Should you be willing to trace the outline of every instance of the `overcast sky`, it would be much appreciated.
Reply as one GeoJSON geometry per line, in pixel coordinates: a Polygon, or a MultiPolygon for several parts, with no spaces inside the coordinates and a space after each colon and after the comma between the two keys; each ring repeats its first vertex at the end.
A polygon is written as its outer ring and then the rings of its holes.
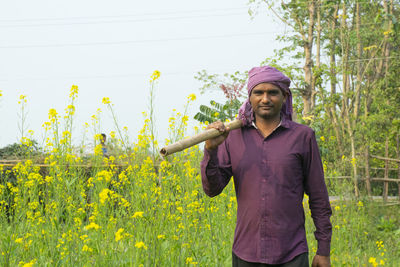
{"type": "Polygon", "coordinates": [[[285,27],[274,19],[265,7],[259,10],[260,14],[252,20],[248,14],[247,0],[157,1],[98,1],[81,0],[55,1],[25,0],[21,1],[0,1],[0,89],[4,93],[0,99],[1,147],[17,141],[20,137],[18,126],[19,107],[17,103],[21,94],[27,95],[27,128],[34,130],[35,139],[42,140],[42,123],[47,120],[49,108],[54,108],[61,114],[66,107],[70,88],[74,84],[79,87],[73,136],[74,142],[80,142],[82,126],[100,108],[104,111],[101,120],[101,131],[108,134],[114,127],[110,114],[101,102],[103,97],[109,97],[114,106],[121,127],[127,126],[134,141],[143,123],[142,112],[148,110],[149,77],[154,70],[159,70],[161,75],[156,91],[155,103],[158,139],[163,141],[167,136],[168,120],[173,108],[182,111],[188,94],[195,93],[198,97],[189,110],[191,121],[200,104],[206,104],[212,99],[223,101],[222,93],[212,92],[199,96],[201,83],[194,78],[196,73],[204,69],[211,73],[222,73],[247,70],[273,55],[273,50],[281,44],[274,39],[285,31],[285,27]]]}

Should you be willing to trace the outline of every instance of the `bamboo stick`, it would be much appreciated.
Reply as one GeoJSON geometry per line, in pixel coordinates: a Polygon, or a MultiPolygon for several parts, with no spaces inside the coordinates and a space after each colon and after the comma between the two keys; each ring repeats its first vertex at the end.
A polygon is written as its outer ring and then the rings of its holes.
{"type": "Polygon", "coordinates": [[[385,160],[399,162],[400,162],[400,159],[396,159],[387,157],[383,157],[374,155],[371,155],[371,157],[383,160],[385,160]]]}
{"type": "MultiPolygon", "coordinates": [[[[209,129],[202,132],[200,133],[192,136],[186,139],[184,139],[172,144],[165,147],[160,150],[160,154],[164,157],[183,150],[207,140],[221,135],[222,133],[216,129],[209,129]]],[[[242,121],[240,120],[233,120],[235,121],[224,123],[225,127],[229,127],[231,131],[232,130],[242,127],[242,121]]]]}

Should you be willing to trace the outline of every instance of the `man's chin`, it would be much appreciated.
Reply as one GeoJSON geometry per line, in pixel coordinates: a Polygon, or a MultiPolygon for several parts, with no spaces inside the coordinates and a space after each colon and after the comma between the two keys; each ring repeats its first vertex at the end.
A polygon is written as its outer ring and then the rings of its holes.
{"type": "Polygon", "coordinates": [[[270,120],[276,118],[274,117],[278,117],[279,113],[278,115],[274,113],[268,112],[261,112],[255,115],[258,117],[259,117],[264,120],[270,120]]]}

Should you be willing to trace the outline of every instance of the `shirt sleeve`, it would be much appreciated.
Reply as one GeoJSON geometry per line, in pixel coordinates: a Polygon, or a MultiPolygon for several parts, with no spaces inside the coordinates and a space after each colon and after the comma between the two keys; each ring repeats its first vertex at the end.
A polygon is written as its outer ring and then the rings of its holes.
{"type": "Polygon", "coordinates": [[[232,169],[229,155],[228,151],[226,147],[227,145],[225,141],[214,150],[210,151],[204,148],[204,155],[203,159],[201,163],[201,173],[203,189],[206,194],[211,197],[219,195],[229,182],[232,175],[232,169]]]}
{"type": "Polygon", "coordinates": [[[305,166],[304,170],[305,180],[305,191],[309,198],[309,205],[316,230],[314,234],[318,244],[317,254],[323,256],[330,256],[330,247],[332,231],[332,226],[330,221],[330,217],[332,214],[329,198],[324,178],[323,168],[319,151],[314,132],[312,131],[309,138],[307,146],[308,146],[306,156],[304,160],[305,166]]]}

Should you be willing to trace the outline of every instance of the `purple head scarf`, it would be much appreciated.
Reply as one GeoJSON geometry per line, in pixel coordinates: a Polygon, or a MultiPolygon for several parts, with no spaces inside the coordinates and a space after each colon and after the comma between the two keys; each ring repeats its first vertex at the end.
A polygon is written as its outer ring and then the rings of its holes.
{"type": "Polygon", "coordinates": [[[248,76],[248,98],[241,107],[238,112],[240,121],[241,119],[245,127],[251,125],[254,119],[254,113],[249,99],[252,91],[255,86],[261,83],[269,83],[273,84],[277,86],[283,91],[287,93],[287,97],[286,101],[283,105],[281,111],[281,116],[288,120],[292,120],[292,115],[293,111],[292,104],[292,96],[291,92],[289,88],[291,83],[290,79],[281,72],[274,67],[266,66],[260,67],[255,67],[250,70],[248,76]]]}

